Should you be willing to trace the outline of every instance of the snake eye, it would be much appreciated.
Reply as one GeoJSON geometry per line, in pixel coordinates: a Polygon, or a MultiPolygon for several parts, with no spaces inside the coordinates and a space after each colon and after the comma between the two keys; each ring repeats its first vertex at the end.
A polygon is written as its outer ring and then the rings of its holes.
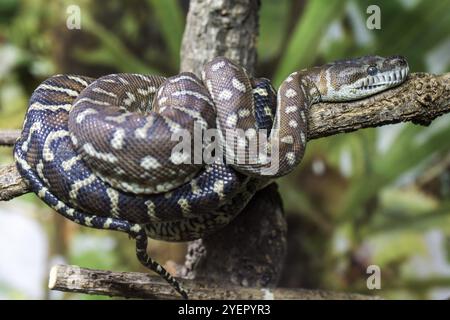
{"type": "Polygon", "coordinates": [[[372,65],[368,67],[367,70],[368,75],[373,76],[377,74],[378,70],[378,68],[376,66],[372,65]]]}

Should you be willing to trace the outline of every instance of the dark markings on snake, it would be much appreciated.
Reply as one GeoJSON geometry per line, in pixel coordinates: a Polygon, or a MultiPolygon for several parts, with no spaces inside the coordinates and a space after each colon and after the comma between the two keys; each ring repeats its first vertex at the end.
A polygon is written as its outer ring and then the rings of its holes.
{"type": "Polygon", "coordinates": [[[321,101],[346,101],[365,97],[398,85],[406,79],[409,67],[403,57],[389,57],[368,56],[360,58],[340,61],[290,74],[281,85],[277,94],[267,78],[250,78],[242,67],[223,57],[216,58],[204,66],[201,80],[191,73],[184,73],[167,79],[159,76],[132,74],[115,74],[96,79],[74,75],[60,75],[49,78],[36,88],[30,100],[21,136],[15,145],[14,154],[18,169],[35,193],[46,203],[66,218],[85,226],[126,232],[136,239],[136,253],[140,262],[166,279],[184,297],[188,297],[177,280],[146,254],[147,237],[171,241],[187,241],[200,238],[213,233],[225,226],[241,211],[256,192],[275,178],[291,172],[301,160],[307,143],[308,110],[311,104],[321,101]],[[171,160],[174,143],[170,138],[171,134],[181,129],[193,130],[194,122],[201,122],[203,128],[217,128],[225,136],[225,129],[267,129],[267,141],[270,157],[278,143],[278,166],[275,171],[265,162],[255,158],[246,144],[243,150],[244,163],[174,164],[171,160]],[[377,72],[366,73],[368,65],[377,67],[377,72]]]}

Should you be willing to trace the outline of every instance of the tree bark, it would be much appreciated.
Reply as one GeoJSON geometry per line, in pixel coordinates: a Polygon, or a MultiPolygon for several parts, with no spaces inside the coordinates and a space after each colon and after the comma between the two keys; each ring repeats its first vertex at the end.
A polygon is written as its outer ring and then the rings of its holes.
{"type": "MultiPolygon", "coordinates": [[[[53,290],[91,294],[143,299],[181,299],[180,295],[164,280],[158,276],[152,276],[146,273],[126,272],[117,272],[89,269],[76,266],[57,265],[52,268],[49,279],[49,288],[53,290]]],[[[345,299],[364,300],[381,299],[376,296],[367,296],[358,294],[340,293],[319,290],[289,289],[246,288],[231,286],[227,283],[210,283],[209,281],[201,280],[192,281],[188,280],[181,280],[191,300],[207,299],[228,300],[247,300],[251,299],[260,300],[289,299],[300,300],[341,300],[345,299]]]]}
{"type": "Polygon", "coordinates": [[[26,193],[30,191],[26,182],[22,177],[16,168],[15,164],[11,164],[0,167],[0,200],[7,201],[26,193]]]}
{"type": "Polygon", "coordinates": [[[258,35],[258,18],[259,0],[191,0],[186,25],[185,31],[182,42],[181,55],[181,71],[189,71],[199,75],[205,62],[209,61],[218,56],[225,56],[237,62],[253,74],[256,63],[256,42],[258,35]]]}

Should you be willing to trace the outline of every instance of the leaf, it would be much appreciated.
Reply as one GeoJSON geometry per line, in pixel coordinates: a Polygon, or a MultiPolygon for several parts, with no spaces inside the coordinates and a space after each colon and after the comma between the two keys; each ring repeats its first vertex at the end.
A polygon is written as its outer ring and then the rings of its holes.
{"type": "Polygon", "coordinates": [[[450,141],[448,137],[450,134],[450,127],[445,127],[439,130],[434,130],[433,125],[425,130],[422,127],[414,125],[406,125],[393,142],[388,150],[382,154],[377,154],[373,161],[373,171],[368,174],[354,177],[350,188],[344,196],[345,200],[341,208],[337,209],[342,220],[353,219],[360,214],[364,207],[364,203],[373,197],[384,187],[394,182],[409,171],[418,166],[431,156],[438,152],[442,152],[450,149],[450,141]],[[432,132],[422,141],[418,142],[418,138],[426,131],[432,132]]]}
{"type": "Polygon", "coordinates": [[[260,61],[263,61],[274,58],[274,56],[278,55],[282,48],[282,44],[285,37],[288,19],[284,19],[289,13],[289,3],[286,1],[262,1],[259,14],[260,18],[259,20],[260,26],[258,45],[258,57],[260,61]]]}
{"type": "Polygon", "coordinates": [[[315,60],[321,39],[322,35],[333,21],[341,16],[347,1],[329,0],[316,0],[314,1],[308,1],[304,12],[300,17],[289,40],[288,45],[282,57],[274,76],[274,84],[279,85],[286,76],[292,72],[310,66],[315,60]]]}
{"type": "Polygon", "coordinates": [[[185,22],[184,15],[179,5],[177,0],[146,0],[153,9],[155,17],[161,30],[164,40],[170,52],[170,57],[177,68],[179,64],[181,43],[184,29],[185,22]]]}
{"type": "Polygon", "coordinates": [[[371,260],[377,265],[383,267],[390,263],[397,262],[419,252],[425,252],[426,249],[423,237],[419,233],[410,231],[408,232],[401,232],[383,233],[372,236],[374,237],[367,238],[367,243],[373,250],[371,260]]]}
{"type": "Polygon", "coordinates": [[[450,231],[450,203],[443,203],[438,208],[424,212],[411,215],[402,214],[401,217],[387,219],[383,219],[384,221],[377,223],[375,223],[366,229],[366,234],[384,234],[400,232],[412,232],[410,231],[422,232],[427,230],[439,228],[448,232],[450,231]]]}
{"type": "Polygon", "coordinates": [[[100,52],[89,53],[85,51],[78,50],[75,54],[81,58],[86,58],[90,63],[106,64],[113,65],[119,72],[134,72],[141,73],[162,74],[158,69],[149,66],[133,55],[114,34],[96,22],[87,15],[83,17],[83,26],[91,33],[97,37],[103,47],[100,52]]]}

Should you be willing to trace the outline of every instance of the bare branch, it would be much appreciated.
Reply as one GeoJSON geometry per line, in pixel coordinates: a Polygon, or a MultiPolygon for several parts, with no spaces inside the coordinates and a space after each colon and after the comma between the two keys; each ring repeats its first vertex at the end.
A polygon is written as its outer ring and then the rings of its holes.
{"type": "MultiPolygon", "coordinates": [[[[76,266],[57,265],[50,270],[49,287],[52,290],[90,294],[145,299],[180,299],[180,295],[160,277],[150,275],[146,273],[128,272],[116,272],[83,268],[76,266]]],[[[364,300],[381,299],[377,297],[358,294],[340,293],[318,290],[292,289],[284,289],[280,288],[274,289],[248,288],[231,286],[227,283],[213,283],[196,279],[195,282],[190,280],[180,280],[187,291],[190,299],[194,300],[205,299],[233,300],[240,299],[255,299],[259,300],[268,299],[323,300],[321,299],[334,300],[350,299],[355,300],[364,300]]]]}
{"type": "Polygon", "coordinates": [[[22,177],[16,168],[15,164],[11,164],[0,167],[0,200],[7,201],[24,194],[30,191],[26,182],[22,177]]]}
{"type": "Polygon", "coordinates": [[[20,135],[21,131],[20,130],[12,129],[6,129],[0,131],[0,145],[3,146],[13,146],[15,142],[20,135]]]}

